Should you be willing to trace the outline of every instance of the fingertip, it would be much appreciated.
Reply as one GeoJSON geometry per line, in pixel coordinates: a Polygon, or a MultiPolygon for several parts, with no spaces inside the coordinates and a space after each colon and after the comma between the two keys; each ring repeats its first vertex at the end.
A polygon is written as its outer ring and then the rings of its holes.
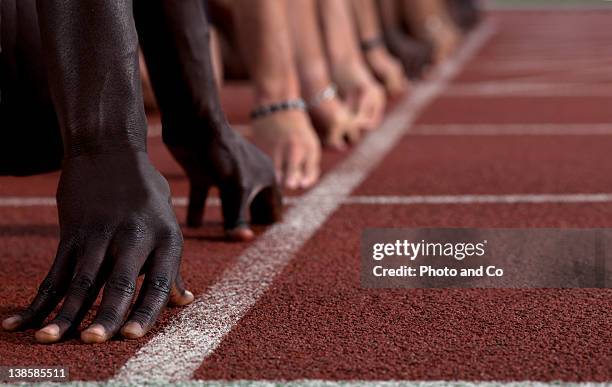
{"type": "Polygon", "coordinates": [[[23,318],[19,315],[15,315],[7,318],[2,322],[2,328],[6,331],[13,331],[17,329],[21,324],[23,320],[23,318]]]}
{"type": "Polygon", "coordinates": [[[109,338],[105,328],[100,324],[93,324],[85,330],[81,332],[81,340],[88,344],[93,344],[102,343],[108,340],[109,338]]]}
{"type": "Polygon", "coordinates": [[[254,239],[254,232],[247,226],[241,226],[236,228],[225,231],[229,240],[240,242],[245,242],[254,239]]]}
{"type": "Polygon", "coordinates": [[[175,306],[185,306],[192,303],[194,301],[195,297],[192,292],[188,291],[190,290],[186,290],[181,294],[172,294],[170,300],[171,304],[175,306]]]}
{"type": "Polygon", "coordinates": [[[121,330],[122,336],[126,338],[131,340],[140,338],[144,336],[146,332],[140,323],[132,321],[125,324],[121,330]]]}
{"type": "Polygon", "coordinates": [[[46,344],[55,343],[61,339],[59,326],[56,324],[50,324],[39,330],[35,334],[35,338],[39,343],[46,344]]]}
{"type": "Polygon", "coordinates": [[[285,185],[288,189],[297,189],[299,185],[299,181],[298,177],[294,174],[287,178],[285,185]]]}

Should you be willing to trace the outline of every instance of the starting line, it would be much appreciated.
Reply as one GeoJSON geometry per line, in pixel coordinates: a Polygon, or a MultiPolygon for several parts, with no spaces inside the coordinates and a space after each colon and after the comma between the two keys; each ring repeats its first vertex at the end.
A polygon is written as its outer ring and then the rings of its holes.
{"type": "MultiPolygon", "coordinates": [[[[612,193],[588,193],[560,194],[544,193],[542,194],[476,194],[454,195],[382,195],[348,196],[338,202],[339,205],[423,205],[468,204],[542,204],[585,203],[612,203],[612,193]]],[[[55,198],[51,197],[0,197],[0,208],[45,207],[54,207],[56,203],[55,198]]],[[[176,197],[171,200],[176,207],[185,207],[188,203],[188,197],[176,197]]],[[[284,204],[290,206],[299,204],[302,199],[298,197],[284,197],[284,204]]],[[[207,199],[207,206],[220,206],[220,200],[215,197],[207,199]]],[[[319,199],[324,203],[330,199],[323,197],[319,199]]]]}

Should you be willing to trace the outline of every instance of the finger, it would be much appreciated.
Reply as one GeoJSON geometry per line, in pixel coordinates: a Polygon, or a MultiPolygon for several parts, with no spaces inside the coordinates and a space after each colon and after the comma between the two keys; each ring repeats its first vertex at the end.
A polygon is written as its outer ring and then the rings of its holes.
{"type": "Polygon", "coordinates": [[[65,295],[73,275],[72,257],[73,257],[71,246],[62,240],[59,244],[55,259],[47,275],[40,285],[37,293],[30,305],[25,310],[7,318],[2,323],[2,329],[9,331],[13,331],[39,325],[53,310],[65,295]]]}
{"type": "Polygon", "coordinates": [[[247,218],[251,193],[239,187],[221,187],[222,210],[224,222],[224,227],[227,237],[236,241],[248,241],[254,239],[254,234],[249,225],[247,218]]]}
{"type": "Polygon", "coordinates": [[[35,333],[36,340],[41,343],[53,343],[58,341],[67,333],[76,330],[89,309],[94,302],[106,278],[104,270],[101,271],[107,247],[107,243],[102,241],[95,241],[84,248],[82,252],[77,253],[76,259],[80,266],[76,268],[76,273],[70,284],[66,297],[58,314],[48,323],[41,329],[35,333]]]}
{"type": "Polygon", "coordinates": [[[384,114],[386,99],[384,91],[377,87],[372,89],[372,93],[369,108],[370,106],[369,114],[371,129],[376,129],[379,125],[382,120],[384,114]]]}
{"type": "Polygon", "coordinates": [[[361,133],[360,126],[354,125],[352,125],[346,132],[344,140],[350,144],[354,144],[358,142],[361,135],[361,133]]]}
{"type": "Polygon", "coordinates": [[[325,147],[331,148],[338,151],[343,151],[347,149],[344,139],[344,130],[337,129],[333,129],[326,137],[325,142],[325,147]]]}
{"type": "Polygon", "coordinates": [[[205,206],[209,191],[209,186],[202,184],[196,184],[192,183],[190,189],[189,201],[188,205],[187,214],[187,226],[194,228],[200,227],[202,225],[205,208],[205,206]]]}
{"type": "Polygon", "coordinates": [[[81,339],[86,343],[101,343],[111,338],[120,328],[127,314],[135,293],[136,283],[141,264],[151,252],[151,247],[143,247],[125,239],[125,241],[116,242],[117,248],[113,249],[115,263],[111,273],[104,287],[102,300],[95,318],[91,325],[81,333],[81,339]]]}
{"type": "Polygon", "coordinates": [[[308,154],[305,161],[304,168],[304,173],[300,185],[303,188],[307,188],[311,186],[318,180],[320,173],[320,150],[317,143],[317,147],[310,152],[308,154]]]}
{"type": "Polygon", "coordinates": [[[350,124],[347,122],[341,122],[337,123],[328,131],[323,140],[325,147],[331,148],[340,151],[346,150],[346,146],[343,138],[344,136],[345,129],[343,126],[350,124]]]}
{"type": "Polygon", "coordinates": [[[169,304],[175,306],[184,306],[190,304],[195,298],[192,292],[186,289],[179,269],[174,284],[171,290],[170,295],[169,304]]]}
{"type": "Polygon", "coordinates": [[[182,241],[168,239],[165,244],[154,251],[151,257],[150,269],[145,276],[144,282],[135,305],[126,324],[124,324],[121,330],[122,335],[129,339],[135,339],[144,336],[154,323],[165,305],[167,304],[172,285],[175,283],[176,276],[178,272],[182,250],[182,241]]]}
{"type": "Polygon", "coordinates": [[[298,188],[300,181],[302,177],[302,168],[305,157],[303,147],[304,144],[293,144],[288,147],[288,150],[286,160],[286,171],[285,186],[290,189],[294,189],[298,188]]]}
{"type": "Polygon", "coordinates": [[[284,180],[285,176],[283,172],[284,159],[283,156],[282,148],[278,147],[279,148],[275,149],[272,155],[272,159],[274,167],[276,179],[277,184],[282,184],[283,180],[284,180]]]}

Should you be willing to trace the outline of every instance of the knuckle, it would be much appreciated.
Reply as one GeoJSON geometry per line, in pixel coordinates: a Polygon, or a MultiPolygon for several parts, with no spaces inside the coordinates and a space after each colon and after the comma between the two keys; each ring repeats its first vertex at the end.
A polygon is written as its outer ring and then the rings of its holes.
{"type": "Polygon", "coordinates": [[[110,278],[106,285],[107,289],[128,295],[132,295],[135,291],[136,285],[135,281],[130,277],[126,275],[117,275],[110,278]]]}
{"type": "Polygon", "coordinates": [[[139,222],[130,222],[130,223],[122,227],[122,232],[124,236],[123,240],[125,240],[131,245],[136,245],[140,244],[148,239],[149,235],[148,228],[144,225],[139,222]]]}
{"type": "Polygon", "coordinates": [[[113,305],[109,305],[104,308],[96,318],[95,322],[101,323],[106,326],[108,325],[115,326],[120,324],[122,320],[122,316],[120,314],[120,310],[113,305]]]}
{"type": "Polygon", "coordinates": [[[90,275],[86,274],[78,274],[74,279],[71,284],[69,288],[69,292],[74,295],[78,295],[85,294],[89,293],[93,287],[94,283],[94,279],[90,275]]]}
{"type": "Polygon", "coordinates": [[[156,276],[148,281],[148,288],[156,292],[158,297],[164,297],[170,294],[172,281],[168,278],[164,276],[156,276]]]}
{"type": "Polygon", "coordinates": [[[53,278],[49,277],[48,277],[43,280],[38,289],[38,294],[45,297],[49,297],[51,298],[56,297],[59,291],[58,286],[56,282],[53,278]]]}
{"type": "Polygon", "coordinates": [[[146,326],[153,318],[156,312],[155,307],[147,305],[143,305],[136,309],[130,319],[131,320],[135,320],[146,326]]]}
{"type": "Polygon", "coordinates": [[[64,312],[59,312],[53,319],[54,322],[62,322],[67,324],[68,325],[72,325],[75,319],[75,317],[64,312]]]}
{"type": "Polygon", "coordinates": [[[181,231],[179,226],[175,224],[165,224],[159,233],[158,238],[164,240],[172,242],[181,244],[182,246],[183,240],[183,235],[181,231]]]}

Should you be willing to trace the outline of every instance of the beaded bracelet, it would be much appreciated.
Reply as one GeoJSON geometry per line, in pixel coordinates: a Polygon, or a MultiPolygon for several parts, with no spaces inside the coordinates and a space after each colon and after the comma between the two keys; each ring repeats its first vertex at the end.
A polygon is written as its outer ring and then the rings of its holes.
{"type": "Polygon", "coordinates": [[[369,51],[376,48],[383,46],[385,43],[384,38],[381,36],[377,36],[372,38],[365,40],[360,43],[361,49],[364,51],[369,51]]]}
{"type": "Polygon", "coordinates": [[[292,110],[306,110],[307,106],[304,100],[300,98],[288,100],[261,106],[254,109],[250,114],[251,119],[255,119],[267,116],[278,112],[292,110]]]}

